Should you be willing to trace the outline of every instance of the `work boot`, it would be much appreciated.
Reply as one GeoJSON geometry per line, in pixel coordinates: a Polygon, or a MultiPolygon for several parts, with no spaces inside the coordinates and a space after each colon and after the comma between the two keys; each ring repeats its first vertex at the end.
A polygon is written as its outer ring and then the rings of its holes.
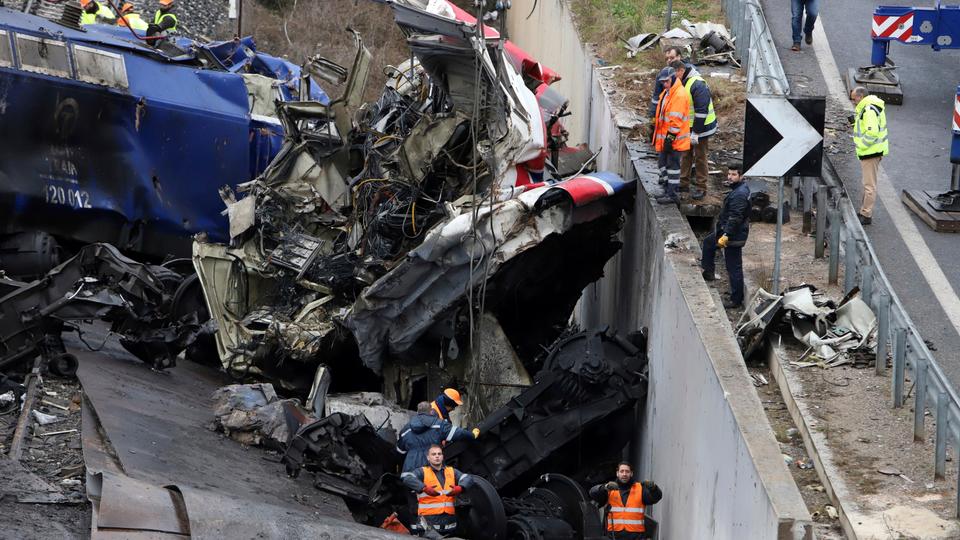
{"type": "Polygon", "coordinates": [[[705,195],[705,191],[699,189],[693,188],[692,188],[690,192],[690,198],[693,200],[700,200],[704,199],[705,195]]]}
{"type": "Polygon", "coordinates": [[[805,40],[806,44],[811,45],[813,40],[812,35],[812,33],[806,33],[805,36],[805,40]]]}
{"type": "Polygon", "coordinates": [[[730,299],[724,299],[722,303],[723,307],[726,309],[735,309],[742,308],[743,306],[742,302],[740,303],[735,303],[730,299]]]}
{"type": "Polygon", "coordinates": [[[668,182],[664,189],[664,193],[655,199],[658,204],[675,204],[679,202],[678,185],[668,182]]]}
{"type": "Polygon", "coordinates": [[[703,270],[701,274],[704,280],[708,282],[716,281],[716,277],[714,272],[713,271],[703,270]]]}
{"type": "Polygon", "coordinates": [[[870,225],[872,222],[872,218],[870,217],[865,216],[861,214],[858,214],[858,220],[860,221],[861,225],[870,225]]]}

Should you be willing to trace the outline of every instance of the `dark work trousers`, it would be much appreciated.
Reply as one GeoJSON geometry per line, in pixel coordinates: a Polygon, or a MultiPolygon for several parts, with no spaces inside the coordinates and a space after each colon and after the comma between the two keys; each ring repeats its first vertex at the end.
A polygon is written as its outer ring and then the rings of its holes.
{"type": "Polygon", "coordinates": [[[692,180],[692,184],[701,190],[706,191],[709,171],[708,157],[710,137],[699,139],[698,144],[692,146],[690,151],[684,153],[681,162],[681,172],[680,185],[684,188],[689,188],[692,180]],[[692,169],[695,169],[695,177],[692,173],[692,169]]]}
{"type": "Polygon", "coordinates": [[[665,148],[659,153],[658,166],[661,172],[661,176],[666,176],[668,184],[672,185],[678,189],[680,182],[680,175],[681,169],[680,164],[682,152],[665,148]]]}
{"type": "MultiPolygon", "coordinates": [[[[742,247],[728,247],[724,251],[725,264],[730,283],[731,291],[730,300],[735,304],[742,304],[744,300],[744,281],[742,265],[742,247]]],[[[704,238],[702,249],[702,256],[701,265],[702,269],[709,273],[715,273],[715,261],[718,233],[715,231],[704,238]]]]}

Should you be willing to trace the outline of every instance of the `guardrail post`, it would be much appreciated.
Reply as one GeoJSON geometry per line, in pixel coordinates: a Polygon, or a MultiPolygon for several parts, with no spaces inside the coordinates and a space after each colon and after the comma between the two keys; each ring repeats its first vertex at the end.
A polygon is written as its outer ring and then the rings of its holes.
{"type": "Polygon", "coordinates": [[[845,248],[845,260],[844,269],[845,273],[844,286],[844,294],[849,293],[855,285],[857,253],[857,241],[851,233],[846,239],[845,248]]]}
{"type": "Polygon", "coordinates": [[[915,391],[914,418],[914,442],[923,442],[924,438],[924,421],[926,402],[926,386],[927,366],[921,363],[916,366],[915,373],[915,391]]]}
{"type": "Polygon", "coordinates": [[[810,177],[802,177],[803,218],[802,225],[802,230],[803,234],[810,234],[812,227],[812,211],[813,207],[812,203],[813,185],[813,179],[810,177]]]}
{"type": "Polygon", "coordinates": [[[816,220],[815,253],[815,258],[820,259],[824,257],[824,242],[826,230],[828,188],[824,185],[820,185],[817,190],[817,211],[816,220]]]}
{"type": "Polygon", "coordinates": [[[903,328],[897,328],[895,331],[895,340],[893,370],[893,408],[901,408],[903,404],[903,392],[905,372],[906,346],[906,338],[907,330],[903,328]]]}
{"type": "Polygon", "coordinates": [[[945,475],[947,432],[947,426],[948,422],[947,415],[947,392],[940,392],[937,401],[936,426],[935,453],[935,479],[943,479],[945,475]]]}
{"type": "Polygon", "coordinates": [[[873,266],[870,264],[866,264],[861,269],[861,299],[869,305],[871,305],[873,290],[873,266]]]}
{"type": "Polygon", "coordinates": [[[837,284],[838,280],[839,267],[840,241],[840,231],[842,225],[839,210],[833,209],[829,211],[830,242],[829,240],[830,253],[829,258],[828,283],[832,284],[837,284]]]}
{"type": "Polygon", "coordinates": [[[875,374],[879,376],[884,375],[886,367],[889,336],[890,300],[890,296],[882,292],[878,299],[878,322],[877,343],[875,369],[875,374]]]}

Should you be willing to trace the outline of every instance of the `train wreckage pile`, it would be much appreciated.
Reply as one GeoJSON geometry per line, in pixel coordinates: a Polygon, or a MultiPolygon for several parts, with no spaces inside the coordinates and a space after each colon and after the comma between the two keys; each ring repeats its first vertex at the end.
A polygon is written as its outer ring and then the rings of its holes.
{"type": "MultiPolygon", "coordinates": [[[[465,421],[481,428],[478,440],[449,447],[448,459],[461,469],[486,479],[468,492],[461,507],[464,536],[563,538],[603,536],[596,515],[588,512],[581,482],[598,481],[631,441],[647,385],[643,336],[625,339],[605,330],[569,332],[569,318],[583,289],[602,275],[604,265],[621,247],[616,237],[633,199],[633,185],[610,173],[592,171],[590,150],[568,146],[560,118],[566,115],[566,100],[548,85],[560,78],[486,26],[480,33],[473,17],[443,2],[395,1],[389,3],[412,52],[411,60],[389,70],[391,78],[376,103],[360,102],[372,58],[355,32],[356,58],[350,71],[317,56],[306,63],[299,95],[310,95],[311,77],[344,85],[344,95],[331,102],[277,102],[276,115],[285,131],[282,149],[263,174],[246,184],[221,189],[231,232],[229,245],[195,238],[192,261],[196,276],[123,260],[103,244],[63,266],[91,270],[91,257],[114,261],[106,278],[99,270],[50,292],[71,301],[91,297],[83,283],[97,284],[94,298],[114,312],[131,312],[130,283],[149,282],[149,310],[132,311],[137,320],[152,321],[145,329],[113,316],[126,348],[158,369],[172,367],[177,353],[221,367],[241,383],[218,391],[217,426],[238,440],[281,450],[288,475],[310,470],[318,488],[344,497],[357,520],[376,526],[392,512],[405,519],[409,505],[397,476],[396,425],[403,412],[448,386],[468,389],[465,421]],[[374,424],[365,405],[355,413],[334,411],[337,393],[379,390],[387,419],[374,424]],[[604,452],[579,453],[580,442],[604,433],[604,452]],[[191,293],[202,299],[193,310],[169,310],[191,293]]],[[[59,333],[57,312],[39,309],[34,327],[16,353],[21,360],[59,333]]],[[[47,288],[62,271],[30,285],[11,283],[11,289],[47,288]]],[[[22,289],[0,299],[6,310],[22,289]]]]}

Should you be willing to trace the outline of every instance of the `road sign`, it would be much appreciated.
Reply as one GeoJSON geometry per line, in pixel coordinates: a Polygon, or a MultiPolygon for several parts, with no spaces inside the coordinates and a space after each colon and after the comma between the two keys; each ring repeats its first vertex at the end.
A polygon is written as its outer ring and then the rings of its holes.
{"type": "Polygon", "coordinates": [[[805,176],[816,177],[821,176],[825,111],[825,98],[787,98],[772,96],[751,96],[747,98],[744,132],[744,176],[763,177],[805,176]]]}

